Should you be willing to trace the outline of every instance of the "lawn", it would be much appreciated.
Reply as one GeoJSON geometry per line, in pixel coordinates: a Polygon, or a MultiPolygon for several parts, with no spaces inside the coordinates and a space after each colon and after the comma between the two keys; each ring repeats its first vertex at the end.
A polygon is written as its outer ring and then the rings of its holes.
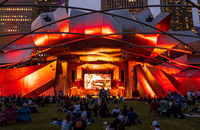
{"type": "MultiPolygon", "coordinates": [[[[137,125],[133,125],[125,128],[127,129],[125,130],[146,130],[151,129],[150,126],[151,122],[155,120],[159,121],[161,125],[161,130],[199,130],[200,128],[200,118],[196,117],[198,118],[187,117],[184,119],[160,116],[156,115],[152,115],[149,111],[149,105],[147,105],[143,102],[136,102],[126,101],[122,103],[118,103],[120,110],[121,108],[122,110],[123,104],[127,104],[128,108],[128,109],[132,106],[135,110],[139,116],[139,118],[142,123],[137,125]]],[[[31,114],[32,117],[32,121],[28,123],[17,123],[7,126],[0,126],[0,130],[59,130],[61,129],[61,125],[51,125],[50,123],[52,120],[52,118],[57,117],[63,119],[65,118],[65,114],[66,113],[57,111],[57,110],[62,107],[57,107],[55,106],[57,105],[53,104],[48,107],[39,107],[39,113],[35,113],[31,114]]],[[[102,118],[92,117],[95,121],[95,123],[88,125],[86,129],[89,130],[105,130],[106,126],[107,125],[103,125],[103,122],[107,120],[107,121],[111,121],[115,118],[102,118]]],[[[110,104],[111,110],[110,108],[110,112],[115,107],[113,106],[117,104],[110,104]]],[[[5,110],[5,108],[3,105],[3,110],[5,110]]]]}

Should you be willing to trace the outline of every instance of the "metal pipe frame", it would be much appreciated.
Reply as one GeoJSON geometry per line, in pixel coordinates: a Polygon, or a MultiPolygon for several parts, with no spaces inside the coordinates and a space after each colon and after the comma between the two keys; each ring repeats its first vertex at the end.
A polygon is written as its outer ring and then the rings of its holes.
{"type": "MultiPolygon", "coordinates": [[[[142,22],[131,19],[121,16],[109,13],[103,12],[106,11],[122,9],[133,8],[138,8],[138,6],[130,7],[119,8],[106,10],[98,11],[82,8],[73,7],[67,6],[59,6],[55,5],[52,7],[54,7],[71,8],[84,10],[91,11],[93,12],[91,12],[80,15],[59,20],[46,25],[36,29],[30,32],[26,33],[22,36],[7,44],[0,49],[2,49],[13,43],[18,40],[26,36],[27,35],[31,34],[40,29],[53,24],[66,20],[81,16],[90,14],[95,13],[101,13],[110,15],[118,17],[129,20],[135,22],[148,26],[163,33],[164,34],[165,34],[184,44],[192,49],[197,52],[200,53],[197,51],[196,50],[185,43],[171,35],[157,28],[142,22]]],[[[147,7],[165,7],[165,4],[164,6],[162,5],[152,5],[147,7]]],[[[19,5],[22,6],[50,6],[48,5],[19,5]]],[[[8,5],[4,6],[3,4],[4,7],[11,6],[20,6],[18,5],[8,5]]],[[[170,7],[177,7],[177,5],[173,5],[170,7]]],[[[128,44],[132,44],[130,45],[135,46],[134,44],[130,43],[128,44]]],[[[102,37],[102,35],[99,35],[99,37],[102,37]]],[[[140,7],[144,7],[146,6],[142,6],[140,7]]],[[[188,6],[186,7],[190,7],[192,6],[188,6]]],[[[169,7],[169,6],[170,5],[166,6],[169,7]]],[[[143,47],[142,47],[143,49],[145,48],[143,47]]],[[[184,6],[179,6],[182,7],[184,6]]],[[[170,60],[172,59],[167,59],[170,60]]]]}

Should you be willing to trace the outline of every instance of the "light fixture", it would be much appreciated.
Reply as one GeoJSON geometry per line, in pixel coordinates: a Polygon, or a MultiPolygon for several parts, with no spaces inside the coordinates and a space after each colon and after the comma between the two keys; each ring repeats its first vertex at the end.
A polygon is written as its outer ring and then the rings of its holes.
{"type": "Polygon", "coordinates": [[[124,53],[121,57],[122,59],[126,58],[124,56],[124,53]]]}
{"type": "Polygon", "coordinates": [[[0,50],[0,54],[3,54],[5,52],[2,50],[0,50]]]}
{"type": "Polygon", "coordinates": [[[76,56],[72,55],[72,59],[75,59],[75,57],[76,56]]]}
{"type": "Polygon", "coordinates": [[[47,15],[45,15],[43,19],[46,21],[44,22],[51,22],[51,18],[47,15]]]}
{"type": "Polygon", "coordinates": [[[69,46],[65,43],[61,46],[64,48],[68,47],[69,46]]]}

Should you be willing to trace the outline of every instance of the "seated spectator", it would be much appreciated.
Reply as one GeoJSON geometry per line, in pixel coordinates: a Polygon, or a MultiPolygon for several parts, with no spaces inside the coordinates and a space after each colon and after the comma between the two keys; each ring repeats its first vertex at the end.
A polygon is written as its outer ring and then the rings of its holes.
{"type": "Polygon", "coordinates": [[[109,124],[106,128],[106,130],[125,130],[125,128],[121,126],[124,126],[122,125],[120,120],[118,119],[120,118],[116,118],[114,121],[109,124]]]}
{"type": "MultiPolygon", "coordinates": [[[[129,124],[137,124],[138,122],[137,123],[137,118],[138,116],[136,112],[135,113],[133,107],[130,107],[130,112],[127,113],[127,117],[126,122],[128,121],[129,121],[129,124]]],[[[126,124],[127,124],[128,123],[126,123],[126,124]]]]}
{"type": "Polygon", "coordinates": [[[1,111],[2,104],[0,102],[0,113],[1,111]]]}
{"type": "Polygon", "coordinates": [[[35,113],[39,112],[38,109],[37,105],[36,105],[32,102],[29,108],[31,112],[31,113],[35,113]]]}
{"type": "Polygon", "coordinates": [[[21,106],[18,112],[19,116],[18,114],[17,119],[19,121],[24,121],[28,120],[31,121],[31,117],[30,113],[31,113],[29,109],[29,105],[28,107],[27,103],[24,103],[22,108],[21,106]]]}
{"type": "Polygon", "coordinates": [[[71,129],[72,119],[71,114],[66,114],[66,118],[62,123],[62,129],[60,130],[70,130],[71,129]]]}
{"type": "Polygon", "coordinates": [[[164,113],[166,113],[169,109],[169,103],[167,97],[165,97],[159,104],[161,105],[158,107],[158,111],[164,113]]]}
{"type": "Polygon", "coordinates": [[[93,109],[94,114],[96,117],[100,117],[99,113],[99,109],[96,103],[95,106],[93,109]]]}
{"type": "Polygon", "coordinates": [[[129,111],[127,109],[127,105],[125,103],[124,108],[121,112],[121,113],[124,112],[125,116],[126,116],[129,111]]]}
{"type": "Polygon", "coordinates": [[[84,121],[88,122],[87,116],[87,112],[86,112],[84,107],[81,107],[79,112],[77,113],[81,113],[81,116],[84,121]]]}
{"type": "Polygon", "coordinates": [[[62,99],[61,98],[57,98],[57,102],[56,100],[57,106],[60,106],[62,102],[62,99]]]}
{"type": "Polygon", "coordinates": [[[7,103],[6,105],[5,114],[2,118],[2,122],[1,120],[2,123],[7,123],[13,120],[17,119],[16,107],[15,109],[15,107],[12,107],[12,105],[7,103]]]}
{"type": "Polygon", "coordinates": [[[74,112],[78,112],[80,109],[80,104],[77,104],[80,102],[77,101],[75,106],[74,107],[74,112]]]}
{"type": "Polygon", "coordinates": [[[76,118],[77,119],[73,121],[71,126],[71,130],[85,130],[86,124],[85,120],[82,119],[81,114],[82,113],[77,113],[76,118]]]}
{"type": "Polygon", "coordinates": [[[100,110],[100,115],[105,118],[106,117],[110,117],[110,113],[107,107],[107,103],[105,102],[104,101],[102,108],[100,110]]]}
{"type": "Polygon", "coordinates": [[[152,128],[155,130],[160,130],[160,123],[157,121],[153,121],[151,127],[152,128]]]}
{"type": "Polygon", "coordinates": [[[119,110],[118,105],[115,105],[115,107],[112,112],[112,117],[118,117],[119,113],[120,113],[120,108],[119,110]]]}
{"type": "Polygon", "coordinates": [[[124,115],[124,110],[118,117],[121,122],[121,123],[125,124],[129,124],[128,117],[126,117],[125,113],[124,115]]]}
{"type": "Polygon", "coordinates": [[[70,113],[72,118],[74,118],[76,115],[76,113],[74,113],[74,107],[72,105],[69,109],[68,113],[70,113]]]}

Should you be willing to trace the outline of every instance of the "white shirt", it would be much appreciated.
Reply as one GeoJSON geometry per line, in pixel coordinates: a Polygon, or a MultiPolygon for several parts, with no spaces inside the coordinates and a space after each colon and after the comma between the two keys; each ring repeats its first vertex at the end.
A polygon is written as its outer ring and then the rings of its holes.
{"type": "Polygon", "coordinates": [[[33,100],[28,100],[28,105],[31,105],[32,101],[33,100]]]}
{"type": "Polygon", "coordinates": [[[74,108],[74,112],[78,112],[80,109],[80,105],[75,105],[74,108]]]}
{"type": "Polygon", "coordinates": [[[120,109],[113,109],[112,113],[113,115],[113,112],[118,113],[120,112],[120,109]]]}
{"type": "Polygon", "coordinates": [[[86,111],[83,111],[81,114],[82,119],[86,121],[87,113],[86,111]]]}
{"type": "Polygon", "coordinates": [[[193,92],[190,94],[193,96],[195,96],[195,93],[193,92]]]}
{"type": "Polygon", "coordinates": [[[189,90],[187,93],[187,100],[191,100],[191,92],[189,90]]]}
{"type": "Polygon", "coordinates": [[[122,101],[124,101],[124,97],[122,97],[122,101]]]}

